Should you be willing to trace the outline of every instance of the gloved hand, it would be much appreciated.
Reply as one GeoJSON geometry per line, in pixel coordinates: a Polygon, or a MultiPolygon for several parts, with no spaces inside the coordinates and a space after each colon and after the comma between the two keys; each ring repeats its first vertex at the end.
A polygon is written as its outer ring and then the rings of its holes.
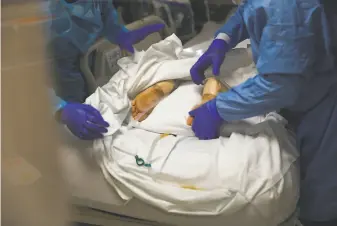
{"type": "Polygon", "coordinates": [[[211,44],[207,50],[198,60],[192,67],[190,71],[191,76],[194,83],[198,85],[202,84],[202,83],[205,78],[205,72],[212,64],[213,66],[213,74],[215,75],[219,75],[220,71],[220,67],[224,60],[226,54],[230,48],[229,44],[225,41],[220,39],[215,39],[211,44]]]}
{"type": "Polygon", "coordinates": [[[146,26],[136,30],[129,31],[125,31],[121,32],[122,33],[117,36],[116,43],[121,47],[119,48],[124,49],[130,52],[130,53],[134,53],[134,50],[133,45],[144,39],[149,35],[153,33],[157,32],[163,29],[166,25],[159,23],[158,24],[154,24],[146,26]]]}
{"type": "Polygon", "coordinates": [[[109,125],[103,118],[98,110],[89,105],[77,103],[69,103],[60,111],[60,118],[61,122],[65,124],[73,134],[81,139],[86,140],[90,140],[97,139],[103,137],[103,133],[108,132],[107,128],[109,125]]]}
{"type": "Polygon", "coordinates": [[[192,129],[197,137],[202,140],[206,140],[218,138],[219,136],[219,131],[221,126],[224,121],[219,114],[217,110],[216,103],[216,99],[214,99],[209,101],[202,105],[198,108],[189,112],[190,116],[194,118],[192,126],[192,129]]]}

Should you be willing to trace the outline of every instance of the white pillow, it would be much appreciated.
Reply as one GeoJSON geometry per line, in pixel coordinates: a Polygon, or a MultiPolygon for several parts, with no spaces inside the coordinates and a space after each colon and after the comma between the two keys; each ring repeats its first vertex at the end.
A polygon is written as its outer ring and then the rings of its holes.
{"type": "MultiPolygon", "coordinates": [[[[201,102],[201,96],[203,88],[204,87],[196,85],[192,82],[188,81],[183,83],[174,91],[157,105],[147,119],[141,122],[132,121],[130,125],[139,128],[158,133],[166,133],[184,136],[194,136],[192,129],[186,123],[190,111],[193,107],[201,102]]],[[[231,133],[236,132],[243,133],[250,125],[259,123],[265,119],[262,116],[224,124],[222,131],[222,136],[229,136],[231,133]]]]}

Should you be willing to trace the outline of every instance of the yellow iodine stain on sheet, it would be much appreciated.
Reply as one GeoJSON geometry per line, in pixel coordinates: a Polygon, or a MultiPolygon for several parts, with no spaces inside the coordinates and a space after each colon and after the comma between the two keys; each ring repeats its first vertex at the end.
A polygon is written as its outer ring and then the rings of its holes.
{"type": "Polygon", "coordinates": [[[196,186],[190,185],[181,185],[181,188],[193,190],[203,190],[203,189],[195,187],[196,186]]]}
{"type": "Polygon", "coordinates": [[[160,137],[160,139],[164,138],[170,135],[171,134],[166,133],[165,134],[161,134],[160,137]]]}

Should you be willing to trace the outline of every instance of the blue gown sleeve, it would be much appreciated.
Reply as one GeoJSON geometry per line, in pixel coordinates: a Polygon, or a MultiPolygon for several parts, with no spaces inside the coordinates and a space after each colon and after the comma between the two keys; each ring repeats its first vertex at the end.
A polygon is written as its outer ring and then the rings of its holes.
{"type": "Polygon", "coordinates": [[[102,8],[105,9],[103,13],[104,29],[103,31],[104,35],[110,42],[115,43],[116,41],[117,36],[124,32],[128,32],[128,29],[119,21],[118,14],[111,1],[110,0],[108,1],[102,2],[102,8]]]}
{"type": "Polygon", "coordinates": [[[65,37],[60,36],[54,37],[51,42],[51,46],[54,59],[53,70],[53,75],[54,87],[56,94],[66,101],[79,102],[83,102],[87,95],[85,81],[80,68],[80,59],[82,52],[68,39],[65,37]]]}
{"type": "Polygon", "coordinates": [[[221,93],[216,97],[216,103],[217,109],[221,117],[226,121],[233,121],[260,115],[294,105],[298,98],[302,80],[302,76],[294,74],[283,75],[279,74],[273,74],[269,75],[257,75],[253,78],[249,79],[244,83],[231,89],[229,92],[221,93]]]}
{"type": "Polygon", "coordinates": [[[230,38],[230,44],[231,48],[233,48],[239,43],[249,38],[249,37],[245,24],[243,16],[244,5],[239,5],[234,15],[232,15],[228,21],[215,33],[215,37],[220,33],[224,33],[228,35],[230,38]]]}
{"type": "Polygon", "coordinates": [[[67,102],[66,102],[60,98],[55,94],[54,90],[53,90],[49,88],[48,90],[49,96],[52,102],[52,106],[53,114],[54,114],[61,109],[67,105],[67,102]]]}
{"type": "Polygon", "coordinates": [[[272,19],[258,22],[266,25],[259,28],[262,34],[260,39],[255,41],[259,44],[258,48],[256,66],[259,74],[227,92],[219,94],[216,99],[216,103],[218,111],[222,118],[227,121],[238,120],[264,114],[272,111],[276,111],[282,108],[289,108],[295,104],[299,97],[302,88],[306,80],[313,76],[313,72],[320,70],[316,67],[315,63],[319,57],[319,52],[315,53],[317,49],[316,41],[317,35],[316,33],[322,31],[318,22],[308,13],[308,17],[300,18],[300,20],[309,21],[311,23],[299,23],[298,17],[294,17],[292,10],[287,8],[288,13],[284,10],[280,10],[277,15],[271,14],[272,19]],[[275,20],[280,23],[275,23],[275,20]]]}

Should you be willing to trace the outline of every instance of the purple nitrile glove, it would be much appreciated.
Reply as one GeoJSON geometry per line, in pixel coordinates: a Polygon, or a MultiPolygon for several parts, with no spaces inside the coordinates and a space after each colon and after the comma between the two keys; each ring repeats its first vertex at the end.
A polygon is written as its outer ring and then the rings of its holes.
{"type": "Polygon", "coordinates": [[[221,126],[224,121],[219,114],[216,105],[216,99],[214,99],[209,101],[202,105],[198,108],[189,112],[190,116],[194,117],[193,123],[192,125],[192,129],[196,136],[197,137],[201,140],[205,140],[214,139],[219,137],[220,129],[221,126]]]}
{"type": "Polygon", "coordinates": [[[198,60],[192,67],[190,71],[191,77],[194,83],[198,85],[202,84],[202,83],[205,78],[205,72],[212,64],[213,66],[213,74],[215,75],[219,75],[220,71],[220,67],[224,60],[226,54],[230,48],[229,44],[225,41],[221,39],[215,39],[211,44],[207,50],[198,60]]]}
{"type": "Polygon", "coordinates": [[[115,43],[119,45],[121,49],[124,49],[131,53],[134,53],[134,50],[133,45],[144,39],[149,35],[156,32],[162,30],[165,26],[166,25],[160,23],[149,25],[148,25],[136,30],[128,31],[123,30],[118,36],[115,43]]]}
{"type": "Polygon", "coordinates": [[[61,122],[65,124],[74,135],[81,139],[86,140],[91,140],[101,138],[103,137],[103,133],[105,133],[108,131],[107,128],[109,125],[103,118],[99,111],[93,107],[89,105],[78,103],[69,103],[61,110],[61,114],[60,116],[61,122]]]}

